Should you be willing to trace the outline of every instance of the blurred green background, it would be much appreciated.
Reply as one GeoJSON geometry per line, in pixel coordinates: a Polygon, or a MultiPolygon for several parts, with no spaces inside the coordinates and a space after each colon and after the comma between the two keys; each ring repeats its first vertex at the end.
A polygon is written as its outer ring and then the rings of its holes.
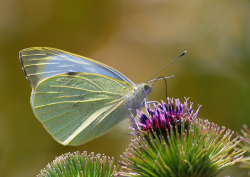
{"type": "MultiPolygon", "coordinates": [[[[65,147],[57,143],[45,130],[41,124],[34,116],[29,102],[31,90],[22,70],[18,55],[19,51],[28,47],[50,47],[57,48],[88,57],[106,64],[118,70],[136,83],[147,81],[150,76],[163,66],[186,50],[187,55],[177,60],[158,75],[165,76],[175,75],[174,79],[168,80],[168,97],[180,98],[183,103],[184,97],[190,97],[190,101],[194,102],[194,110],[198,104],[203,104],[198,117],[214,122],[220,126],[224,126],[238,133],[244,123],[250,126],[250,21],[250,0],[218,0],[214,1],[198,0],[189,1],[179,0],[115,0],[67,1],[45,0],[41,1],[31,0],[22,1],[16,0],[0,0],[0,92],[1,96],[0,109],[0,177],[34,176],[57,156],[67,152],[84,151],[99,153],[114,157],[116,162],[127,147],[133,137],[125,134],[131,132],[128,128],[129,118],[122,122],[105,135],[86,144],[75,147],[65,147]]],[[[163,81],[158,81],[154,86],[152,94],[149,96],[149,100],[165,100],[165,86],[163,81]]],[[[246,176],[246,172],[235,165],[225,171],[220,175],[246,176]]]]}

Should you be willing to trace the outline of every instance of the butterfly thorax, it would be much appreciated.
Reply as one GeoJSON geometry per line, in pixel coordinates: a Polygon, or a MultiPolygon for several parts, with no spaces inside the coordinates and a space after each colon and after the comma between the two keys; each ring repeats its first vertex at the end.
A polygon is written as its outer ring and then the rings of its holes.
{"type": "Polygon", "coordinates": [[[134,91],[132,95],[127,95],[125,96],[127,108],[130,110],[131,114],[132,112],[135,116],[136,114],[136,110],[139,109],[139,110],[143,107],[144,103],[144,102],[148,100],[148,94],[150,94],[152,90],[152,87],[146,83],[143,83],[139,84],[135,84],[134,91]]]}

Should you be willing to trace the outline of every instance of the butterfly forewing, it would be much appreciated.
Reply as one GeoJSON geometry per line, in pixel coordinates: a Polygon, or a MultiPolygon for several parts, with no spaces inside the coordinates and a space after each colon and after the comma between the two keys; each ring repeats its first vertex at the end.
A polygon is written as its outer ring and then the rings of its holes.
{"type": "Polygon", "coordinates": [[[124,95],[131,94],[133,93],[133,88],[129,83],[98,74],[84,73],[65,73],[46,79],[37,85],[36,89],[33,91],[33,95],[31,98],[31,102],[35,115],[42,123],[47,131],[60,143],[66,145],[77,145],[82,144],[95,138],[100,136],[106,132],[116,124],[128,116],[128,112],[124,95]]]}
{"type": "Polygon", "coordinates": [[[134,86],[133,82],[123,75],[117,71],[112,68],[101,63],[95,61],[91,59],[74,54],[64,51],[56,49],[44,47],[34,47],[25,49],[20,52],[20,60],[22,64],[23,69],[28,80],[32,88],[36,87],[41,81],[50,77],[60,74],[71,72],[82,72],[89,73],[98,74],[117,79],[125,81],[129,83],[134,86]]]}

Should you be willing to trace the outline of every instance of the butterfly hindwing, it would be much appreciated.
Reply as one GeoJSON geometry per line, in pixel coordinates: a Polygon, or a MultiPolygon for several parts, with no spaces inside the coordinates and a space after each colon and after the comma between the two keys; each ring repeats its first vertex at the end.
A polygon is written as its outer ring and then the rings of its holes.
{"type": "Polygon", "coordinates": [[[120,80],[97,74],[87,73],[74,73],[70,72],[68,73],[60,74],[46,79],[38,84],[32,94],[31,103],[34,113],[44,126],[47,131],[60,143],[66,145],[79,145],[98,137],[106,132],[116,124],[128,116],[128,112],[124,95],[132,94],[133,88],[129,83],[120,80]]]}

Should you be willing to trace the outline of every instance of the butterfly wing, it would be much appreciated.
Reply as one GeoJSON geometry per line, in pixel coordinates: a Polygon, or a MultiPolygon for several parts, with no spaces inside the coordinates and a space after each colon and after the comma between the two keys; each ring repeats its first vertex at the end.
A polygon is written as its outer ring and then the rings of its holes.
{"type": "Polygon", "coordinates": [[[128,113],[126,105],[126,100],[122,97],[133,92],[131,85],[126,82],[101,75],[88,73],[75,73],[73,76],[66,73],[54,76],[45,80],[38,84],[37,88],[33,92],[32,103],[33,110],[36,116],[44,126],[47,131],[52,135],[55,140],[64,145],[79,145],[98,137],[102,135],[115,125],[128,116],[128,113]]]}
{"type": "Polygon", "coordinates": [[[92,60],[58,50],[47,48],[29,48],[20,52],[20,59],[26,76],[30,84],[33,89],[31,97],[31,103],[34,113],[38,119],[55,140],[64,145],[79,145],[87,142],[102,135],[115,125],[128,116],[128,112],[126,104],[125,95],[133,94],[133,83],[124,76],[110,67],[101,64],[92,60]]]}
{"type": "Polygon", "coordinates": [[[81,72],[97,74],[103,75],[120,80],[126,81],[133,86],[135,84],[122,74],[114,69],[108,66],[101,63],[88,58],[84,57],[64,51],[57,49],[50,48],[46,47],[33,47],[25,49],[20,52],[20,60],[25,74],[32,88],[34,88],[43,80],[56,75],[71,72],[81,72]]]}

